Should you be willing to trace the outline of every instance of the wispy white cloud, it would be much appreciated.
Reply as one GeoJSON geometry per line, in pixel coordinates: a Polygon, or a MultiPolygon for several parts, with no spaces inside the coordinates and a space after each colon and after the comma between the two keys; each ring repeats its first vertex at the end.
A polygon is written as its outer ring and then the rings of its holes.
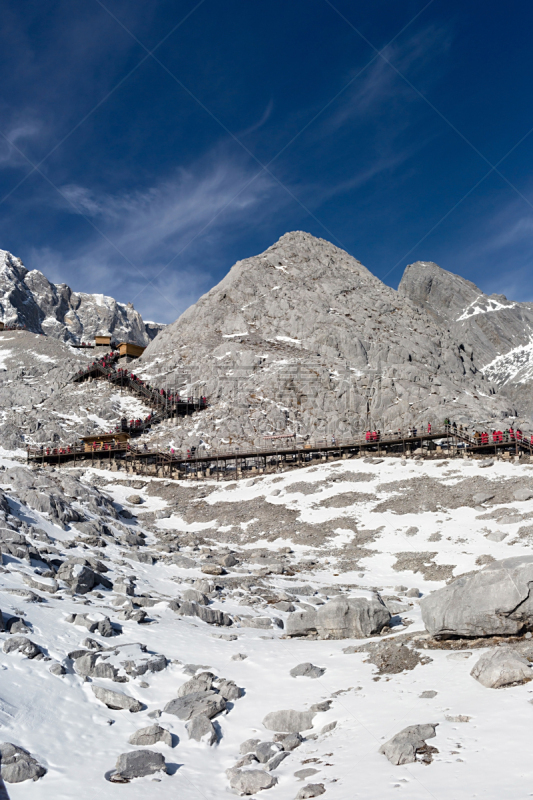
{"type": "Polygon", "coordinates": [[[143,190],[112,194],[98,193],[86,187],[71,184],[61,188],[65,200],[58,199],[64,210],[87,217],[103,235],[95,232],[83,246],[69,254],[53,252],[50,248],[33,249],[28,266],[39,269],[56,282],[67,282],[76,290],[112,294],[123,302],[134,301],[145,317],[170,322],[213,285],[213,272],[221,268],[217,255],[252,225],[256,228],[269,221],[287,205],[288,197],[267,174],[218,152],[187,169],[181,169],[158,184],[143,190]]]}

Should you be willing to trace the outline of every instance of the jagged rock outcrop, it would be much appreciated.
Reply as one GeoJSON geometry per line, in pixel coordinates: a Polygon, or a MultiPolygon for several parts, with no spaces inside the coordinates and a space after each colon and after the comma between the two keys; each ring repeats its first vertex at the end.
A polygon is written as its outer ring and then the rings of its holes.
{"type": "Polygon", "coordinates": [[[407,266],[398,289],[399,295],[409,299],[431,316],[440,324],[449,328],[451,334],[463,347],[467,357],[472,359],[487,379],[504,388],[505,395],[516,403],[522,414],[529,414],[533,409],[530,387],[533,377],[533,303],[509,301],[504,295],[486,295],[473,283],[440,267],[432,262],[417,262],[407,266]]]}
{"type": "Polygon", "coordinates": [[[202,417],[202,436],[209,443],[240,439],[263,443],[263,435],[282,432],[316,436],[332,432],[347,436],[371,426],[382,429],[439,421],[452,414],[456,422],[514,413],[510,401],[493,396],[493,389],[480,372],[475,359],[466,353],[461,339],[403,292],[396,292],[370,273],[361,263],[334,245],[303,232],[288,233],[262,254],[238,262],[221,282],[157,336],[138,363],[138,370],[154,383],[209,396],[213,412],[202,417]]]}
{"type": "Polygon", "coordinates": [[[153,323],[144,323],[140,315],[131,304],[123,304],[106,295],[75,292],[66,284],[52,284],[39,270],[27,270],[20,260],[8,252],[0,250],[0,317],[5,323],[22,325],[34,333],[40,333],[64,341],[89,341],[99,334],[109,334],[118,340],[125,340],[142,345],[148,344],[163,326],[153,323]]]}

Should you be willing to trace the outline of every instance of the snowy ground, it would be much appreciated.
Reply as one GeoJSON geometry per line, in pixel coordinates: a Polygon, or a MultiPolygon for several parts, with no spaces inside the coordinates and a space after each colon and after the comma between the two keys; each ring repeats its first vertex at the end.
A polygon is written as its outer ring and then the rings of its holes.
{"type": "MultiPolygon", "coordinates": [[[[140,480],[101,470],[42,472],[53,479],[70,473],[110,494],[117,509],[128,508],[134,519],[107,522],[118,534],[103,547],[84,546],[74,522],[64,530],[26,503],[11,505],[29,539],[36,526],[50,536],[60,558],[97,555],[109,569],[105,577],[136,576],[136,592],[161,601],[147,610],[151,625],[119,620],[124,633],[106,640],[66,621],[69,613],[101,613],[118,622],[117,592],[107,590],[74,596],[63,587],[39,604],[9,593],[9,589],[28,589],[22,576],[33,576],[40,563],[5,555],[0,580],[0,606],[5,618],[16,614],[32,625],[28,636],[53,660],[66,666],[66,675],[51,675],[49,661],[28,660],[17,653],[0,653],[0,718],[2,740],[25,746],[49,771],[42,779],[8,786],[12,799],[66,800],[75,797],[211,800],[232,795],[225,772],[239,759],[239,745],[248,738],[272,740],[261,721],[268,712],[283,709],[308,710],[312,705],[331,699],[331,709],[317,713],[303,743],[274,771],[278,785],[259,794],[270,800],[292,800],[306,783],[322,783],[330,800],[393,798],[446,800],[520,798],[533,797],[532,770],[529,764],[529,736],[533,712],[533,683],[502,690],[486,689],[469,675],[482,650],[423,649],[431,661],[397,674],[379,674],[363,653],[344,654],[345,648],[365,644],[362,640],[329,641],[286,639],[282,628],[246,628],[241,621],[223,629],[171,611],[167,602],[198,581],[211,580],[223,589],[210,595],[212,605],[235,617],[288,617],[288,613],[272,608],[272,599],[292,597],[295,608],[304,609],[342,592],[349,596],[376,588],[396,616],[397,624],[382,641],[423,630],[418,599],[406,596],[406,588],[426,593],[445,585],[446,580],[508,555],[531,554],[533,500],[518,502],[511,497],[516,487],[533,487],[533,466],[500,462],[483,469],[478,462],[401,462],[391,458],[376,464],[357,459],[231,483],[140,480]],[[188,740],[184,722],[165,712],[156,720],[147,715],[170,701],[190,674],[183,667],[198,664],[238,684],[246,693],[217,719],[222,737],[214,747],[188,740]],[[164,671],[132,678],[123,684],[77,676],[67,655],[89,635],[107,647],[137,641],[171,661],[164,671]],[[105,779],[120,754],[135,749],[127,740],[133,732],[155,722],[170,730],[180,742],[173,749],[159,743],[148,748],[164,753],[169,773],[117,785],[105,779]],[[392,765],[378,751],[381,744],[409,724],[438,723],[433,764],[392,765]],[[93,696],[91,682],[138,698],[146,707],[138,713],[110,710],[93,696]],[[120,537],[127,529],[146,532],[146,549],[159,559],[153,564],[136,562],[120,537]],[[231,550],[240,562],[218,579],[203,573],[201,567],[231,550]],[[290,677],[290,668],[308,661],[327,670],[320,679],[290,677]],[[179,553],[193,564],[182,567],[156,545],[171,538],[179,544],[179,553]],[[293,774],[305,768],[318,770],[303,780],[293,774]],[[133,505],[126,499],[134,493],[143,497],[142,505],[133,505]],[[478,493],[494,496],[483,503],[472,500],[478,493]],[[421,699],[422,691],[438,692],[432,699],[421,699]],[[336,728],[324,734],[322,728],[335,720],[336,728]]],[[[0,486],[8,498],[17,498],[8,470],[15,463],[1,456],[0,486]]],[[[81,510],[85,501],[69,498],[81,510]]]]}

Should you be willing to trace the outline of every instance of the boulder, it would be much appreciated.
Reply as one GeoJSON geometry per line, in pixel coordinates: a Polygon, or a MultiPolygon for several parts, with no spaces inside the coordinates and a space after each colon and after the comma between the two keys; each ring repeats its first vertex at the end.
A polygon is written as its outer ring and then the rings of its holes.
{"type": "Polygon", "coordinates": [[[251,795],[261,790],[270,788],[277,783],[277,779],[264,770],[253,770],[236,769],[234,768],[226,771],[230,782],[230,787],[242,795],[251,795]]]}
{"type": "Polygon", "coordinates": [[[191,718],[186,725],[189,739],[193,739],[199,742],[204,742],[211,746],[217,742],[217,733],[209,717],[205,714],[199,714],[191,718]]]}
{"type": "Polygon", "coordinates": [[[243,690],[235,684],[235,682],[230,680],[224,679],[217,684],[217,688],[219,693],[225,700],[230,701],[234,701],[240,698],[243,694],[243,690]]]}
{"type": "Polygon", "coordinates": [[[379,633],[390,622],[391,614],[379,596],[375,596],[370,599],[364,598],[353,598],[337,597],[320,607],[316,612],[318,633],[321,638],[333,639],[354,638],[364,638],[375,633],[379,633]]]}
{"type": "Polygon", "coordinates": [[[226,708],[226,703],[224,699],[213,691],[205,691],[203,692],[196,692],[170,701],[163,710],[167,713],[173,714],[182,720],[189,720],[202,713],[210,719],[217,715],[226,708]]]}
{"type": "Polygon", "coordinates": [[[96,698],[109,708],[115,710],[128,710],[133,713],[138,712],[142,710],[142,704],[137,700],[128,695],[108,689],[98,685],[92,684],[91,688],[96,698]]]}
{"type": "Polygon", "coordinates": [[[1,777],[8,783],[17,783],[31,779],[35,781],[46,774],[47,770],[25,749],[11,743],[5,742],[0,745],[1,769],[1,777]]]}
{"type": "Polygon", "coordinates": [[[95,572],[87,566],[81,564],[75,563],[64,562],[58,570],[57,577],[65,582],[74,593],[80,594],[84,594],[92,590],[95,585],[99,582],[95,572]]]}
{"type": "Polygon", "coordinates": [[[133,745],[146,747],[161,741],[171,747],[173,746],[172,739],[172,734],[167,730],[156,724],[135,731],[129,738],[128,742],[133,745]]]}
{"type": "Polygon", "coordinates": [[[219,610],[204,606],[194,602],[179,600],[174,600],[169,603],[169,608],[181,615],[197,617],[208,624],[212,624],[220,626],[231,626],[233,622],[230,616],[219,610]]]}
{"type": "Polygon", "coordinates": [[[467,637],[478,637],[498,635],[514,635],[533,629],[533,598],[530,587],[533,583],[533,556],[518,556],[490,563],[482,570],[471,576],[461,577],[444,587],[424,597],[420,602],[424,624],[430,635],[440,637],[458,636],[467,637]]]}
{"type": "Polygon", "coordinates": [[[178,690],[177,695],[180,698],[195,693],[210,691],[212,687],[214,678],[215,678],[214,674],[210,672],[202,672],[185,682],[178,690]]]}
{"type": "Polygon", "coordinates": [[[392,615],[378,595],[369,599],[364,597],[350,598],[339,596],[319,607],[317,611],[292,612],[289,616],[286,623],[286,635],[291,636],[304,636],[315,633],[322,639],[364,638],[380,631],[389,624],[392,615]]]}
{"type": "Polygon", "coordinates": [[[380,747],[379,752],[385,755],[392,764],[399,765],[416,762],[417,755],[421,755],[424,761],[426,756],[431,754],[425,740],[432,738],[436,736],[436,724],[411,725],[401,731],[380,747]]]}
{"type": "Polygon", "coordinates": [[[308,677],[314,679],[321,677],[325,672],[325,668],[321,668],[316,666],[309,662],[305,662],[298,665],[290,670],[290,675],[293,677],[308,677]]]}
{"type": "Polygon", "coordinates": [[[279,744],[272,742],[261,742],[256,746],[255,750],[255,754],[257,758],[260,763],[267,763],[272,758],[280,752],[282,748],[279,744]]]}
{"type": "Polygon", "coordinates": [[[325,789],[324,784],[320,783],[318,784],[309,784],[299,790],[298,794],[296,796],[296,800],[307,800],[308,798],[312,798],[317,797],[325,793],[325,789]]]}
{"type": "Polygon", "coordinates": [[[282,711],[271,712],[265,716],[262,724],[269,730],[286,733],[298,733],[312,728],[313,724],[314,712],[309,711],[281,710],[282,711]]]}
{"type": "Polygon", "coordinates": [[[302,736],[298,733],[293,733],[282,737],[278,739],[278,743],[282,746],[284,751],[290,752],[299,747],[303,740],[302,736]]]}
{"type": "Polygon", "coordinates": [[[129,495],[126,499],[130,504],[138,505],[143,503],[143,498],[140,496],[136,494],[131,494],[133,495],[129,495]]]}
{"type": "Polygon", "coordinates": [[[514,492],[513,496],[515,500],[520,501],[526,501],[533,498],[533,490],[525,488],[519,488],[514,492]]]}
{"type": "Polygon", "coordinates": [[[118,758],[116,764],[116,771],[115,775],[125,779],[131,779],[166,771],[166,766],[164,756],[158,752],[147,750],[137,750],[121,754],[118,758]]]}
{"type": "Polygon", "coordinates": [[[474,666],[470,674],[482,684],[488,688],[500,688],[511,685],[524,683],[533,679],[533,671],[528,660],[509,647],[496,647],[483,654],[474,666]]]}
{"type": "Polygon", "coordinates": [[[41,654],[41,649],[35,643],[23,636],[14,636],[4,641],[3,649],[4,653],[19,652],[30,660],[41,654]]]}

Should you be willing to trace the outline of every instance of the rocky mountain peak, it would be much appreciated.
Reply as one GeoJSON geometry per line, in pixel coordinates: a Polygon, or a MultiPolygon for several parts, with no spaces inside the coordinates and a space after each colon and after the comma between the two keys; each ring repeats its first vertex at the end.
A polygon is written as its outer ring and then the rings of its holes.
{"type": "Polygon", "coordinates": [[[456,321],[470,305],[483,295],[480,289],[473,283],[459,276],[443,269],[434,262],[418,261],[407,266],[398,289],[399,294],[410,299],[418,306],[440,321],[451,323],[456,321]]]}
{"type": "Polygon", "coordinates": [[[44,334],[63,341],[77,342],[90,339],[99,334],[110,334],[116,339],[124,339],[142,345],[148,344],[163,326],[152,323],[147,327],[139,314],[131,304],[125,305],[111,297],[74,292],[67,284],[52,284],[41,271],[26,269],[21,260],[8,252],[0,250],[0,319],[6,323],[23,325],[32,332],[44,334]]]}

